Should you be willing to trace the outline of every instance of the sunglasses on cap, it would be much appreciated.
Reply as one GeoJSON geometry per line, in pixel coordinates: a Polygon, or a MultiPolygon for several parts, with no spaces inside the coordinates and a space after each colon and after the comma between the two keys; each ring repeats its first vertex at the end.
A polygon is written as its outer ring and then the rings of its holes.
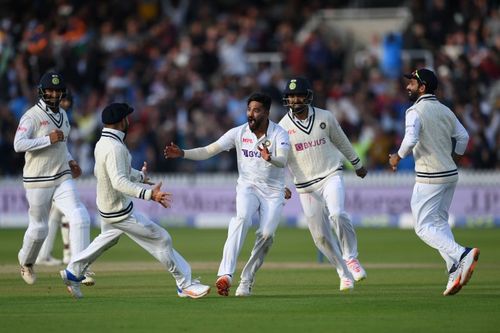
{"type": "Polygon", "coordinates": [[[427,85],[427,82],[426,81],[421,79],[418,73],[418,70],[415,70],[412,74],[413,77],[417,79],[417,82],[418,80],[420,84],[427,85]]]}

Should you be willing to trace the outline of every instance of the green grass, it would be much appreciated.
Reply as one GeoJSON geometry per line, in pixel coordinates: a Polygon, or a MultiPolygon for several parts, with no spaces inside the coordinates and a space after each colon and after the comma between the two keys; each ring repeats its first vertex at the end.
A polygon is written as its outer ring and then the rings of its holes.
{"type": "MultiPolygon", "coordinates": [[[[94,266],[97,283],[93,288],[82,287],[86,298],[77,301],[69,297],[58,276],[58,268],[40,271],[36,285],[28,286],[21,280],[16,266],[16,254],[21,244],[23,230],[0,230],[0,331],[7,332],[271,332],[497,332],[500,325],[500,245],[500,229],[454,229],[457,241],[465,245],[473,245],[481,248],[481,257],[471,282],[457,296],[445,297],[441,295],[447,280],[442,260],[436,251],[428,247],[410,230],[380,229],[358,229],[360,258],[368,270],[368,279],[356,285],[354,292],[342,295],[338,290],[338,276],[328,264],[316,265],[317,253],[307,230],[280,228],[276,241],[264,265],[258,273],[253,295],[249,298],[221,297],[213,290],[209,296],[200,300],[181,299],[176,296],[174,280],[145,252],[126,237],[122,237],[119,244],[104,254],[94,266]],[[105,270],[106,264],[121,263],[126,265],[127,261],[151,263],[152,269],[139,270],[135,267],[118,271],[105,270]],[[285,268],[271,263],[313,263],[309,268],[285,268]],[[414,264],[416,268],[402,268],[399,264],[414,264]]],[[[201,276],[203,282],[213,284],[226,234],[224,230],[170,229],[175,248],[194,266],[193,276],[201,276]]],[[[254,235],[250,234],[240,257],[241,262],[248,258],[254,235]]],[[[56,255],[62,253],[58,241],[55,251],[56,255]]]]}

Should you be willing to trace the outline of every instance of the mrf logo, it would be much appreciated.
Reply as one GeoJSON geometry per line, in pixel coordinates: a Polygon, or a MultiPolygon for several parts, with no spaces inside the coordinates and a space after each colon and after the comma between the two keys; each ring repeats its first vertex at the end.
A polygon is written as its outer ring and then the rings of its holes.
{"type": "Polygon", "coordinates": [[[250,138],[243,138],[242,141],[244,143],[253,143],[253,140],[250,138]]]}
{"type": "Polygon", "coordinates": [[[45,120],[43,121],[41,121],[40,124],[41,126],[45,126],[49,124],[49,121],[45,120]]]}

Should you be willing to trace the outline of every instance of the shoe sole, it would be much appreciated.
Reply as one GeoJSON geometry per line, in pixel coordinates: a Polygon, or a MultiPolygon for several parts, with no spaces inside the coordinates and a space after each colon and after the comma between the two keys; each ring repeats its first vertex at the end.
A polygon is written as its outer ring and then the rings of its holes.
{"type": "Polygon", "coordinates": [[[477,263],[479,258],[480,252],[480,250],[479,249],[475,249],[474,255],[474,259],[465,277],[465,279],[462,283],[461,281],[461,286],[465,286],[469,281],[471,278],[477,263]]]}
{"type": "Polygon", "coordinates": [[[94,280],[90,281],[85,281],[84,279],[81,283],[86,286],[89,287],[93,286],[95,285],[95,281],[94,280]]]}
{"type": "Polygon", "coordinates": [[[355,281],[358,282],[359,282],[366,279],[368,277],[365,275],[362,276],[357,278],[357,280],[355,277],[355,281]]]}
{"type": "Polygon", "coordinates": [[[460,277],[454,281],[454,283],[451,288],[444,291],[443,294],[445,296],[450,296],[454,295],[460,291],[462,287],[462,286],[460,283],[460,277]]]}
{"type": "Polygon", "coordinates": [[[221,278],[216,281],[216,285],[218,294],[222,296],[228,296],[229,294],[230,289],[231,285],[228,279],[226,278],[221,278]]]}
{"type": "Polygon", "coordinates": [[[182,298],[191,298],[195,299],[203,297],[209,294],[210,292],[210,288],[208,288],[208,290],[204,293],[199,294],[195,295],[182,293],[180,295],[178,292],[178,296],[182,298]]]}

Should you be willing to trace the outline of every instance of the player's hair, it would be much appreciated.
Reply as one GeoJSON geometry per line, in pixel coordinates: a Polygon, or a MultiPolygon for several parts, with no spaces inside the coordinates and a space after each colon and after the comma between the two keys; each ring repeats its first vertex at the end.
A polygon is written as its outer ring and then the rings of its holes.
{"type": "Polygon", "coordinates": [[[269,111],[271,106],[272,100],[270,96],[264,93],[256,92],[254,93],[252,93],[247,100],[247,106],[253,101],[255,101],[261,103],[267,111],[269,111]]]}

